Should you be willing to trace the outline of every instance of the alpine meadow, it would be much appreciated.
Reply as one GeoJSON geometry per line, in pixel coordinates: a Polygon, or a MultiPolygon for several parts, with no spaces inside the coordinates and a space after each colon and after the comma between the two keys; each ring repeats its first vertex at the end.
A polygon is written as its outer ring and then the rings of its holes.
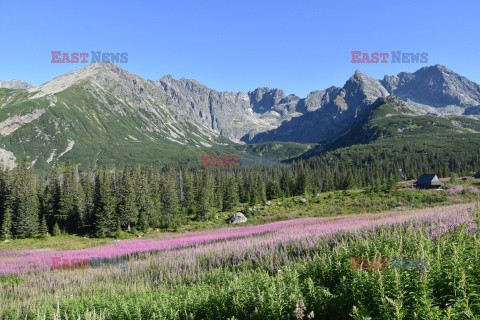
{"type": "Polygon", "coordinates": [[[480,320],[480,75],[477,62],[479,4],[461,0],[454,3],[408,0],[394,5],[373,0],[361,4],[311,1],[181,1],[96,2],[68,3],[0,0],[0,25],[3,31],[0,59],[0,320],[179,320],[480,320]]]}

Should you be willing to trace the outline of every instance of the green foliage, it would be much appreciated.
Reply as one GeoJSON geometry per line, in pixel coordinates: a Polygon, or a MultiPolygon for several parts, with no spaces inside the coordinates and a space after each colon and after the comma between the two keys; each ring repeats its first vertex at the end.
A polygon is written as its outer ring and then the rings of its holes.
{"type": "Polygon", "coordinates": [[[283,196],[283,192],[280,185],[280,182],[277,175],[275,173],[268,182],[266,188],[266,198],[269,200],[273,199],[280,198],[283,196]]]}
{"type": "Polygon", "coordinates": [[[113,195],[113,187],[111,177],[106,171],[100,168],[95,178],[94,206],[95,234],[98,237],[104,237],[108,236],[113,232],[115,225],[114,213],[116,204],[113,195]]]}
{"type": "MultiPolygon", "coordinates": [[[[6,318],[35,319],[39,314],[47,319],[59,314],[68,319],[84,319],[94,310],[103,314],[102,319],[238,319],[308,319],[308,315],[314,315],[314,319],[473,319],[480,313],[478,293],[480,262],[477,258],[480,238],[469,231],[468,226],[460,224],[437,237],[429,236],[424,232],[437,223],[433,220],[404,222],[352,233],[341,232],[314,243],[297,241],[286,244],[271,245],[256,256],[255,251],[245,253],[245,257],[238,257],[235,251],[212,252],[192,261],[187,256],[175,277],[170,277],[173,266],[168,262],[162,265],[162,259],[154,259],[142,269],[107,277],[100,274],[93,288],[80,288],[76,294],[59,299],[48,297],[44,300],[36,300],[28,291],[29,308],[17,307],[13,299],[7,300],[0,316],[6,318]],[[395,257],[427,260],[427,269],[394,269],[391,260],[395,257]],[[389,259],[386,269],[352,269],[352,257],[369,260],[376,259],[389,259]]],[[[11,285],[21,279],[1,277],[2,285],[11,285]]]]}
{"type": "Polygon", "coordinates": [[[121,181],[120,181],[118,206],[117,211],[117,215],[116,219],[120,225],[120,228],[125,228],[131,225],[135,225],[138,221],[139,212],[137,205],[137,194],[135,188],[135,168],[131,167],[126,167],[123,172],[121,181]]]}
{"type": "Polygon", "coordinates": [[[238,189],[237,184],[234,177],[233,176],[228,179],[228,181],[224,192],[223,203],[223,211],[230,211],[234,209],[238,204],[239,200],[238,193],[238,189]]]}
{"type": "Polygon", "coordinates": [[[456,184],[460,183],[460,178],[459,180],[458,174],[452,174],[451,178],[449,182],[452,184],[456,184]]]}
{"type": "Polygon", "coordinates": [[[46,221],[45,216],[43,216],[42,219],[39,229],[39,233],[42,238],[46,238],[48,235],[48,227],[46,221]]]}
{"type": "Polygon", "coordinates": [[[12,214],[11,207],[7,206],[4,212],[3,219],[1,227],[1,240],[9,240],[12,236],[12,219],[11,212],[12,214]]]}
{"type": "Polygon", "coordinates": [[[55,223],[54,227],[53,225],[52,235],[55,237],[59,236],[60,234],[61,236],[61,231],[59,226],[58,223],[55,223]]]}
{"type": "Polygon", "coordinates": [[[38,233],[39,221],[39,200],[36,193],[37,181],[26,158],[25,159],[14,176],[12,185],[15,185],[12,189],[11,201],[12,211],[16,213],[12,216],[13,228],[16,237],[20,238],[24,238],[32,236],[38,233]]]}

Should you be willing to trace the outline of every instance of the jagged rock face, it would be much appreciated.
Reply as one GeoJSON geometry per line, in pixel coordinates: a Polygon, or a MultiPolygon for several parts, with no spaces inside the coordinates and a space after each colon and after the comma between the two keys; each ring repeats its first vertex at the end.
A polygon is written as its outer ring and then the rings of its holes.
{"type": "Polygon", "coordinates": [[[432,113],[438,115],[471,115],[480,113],[480,86],[443,66],[438,65],[423,68],[414,73],[404,72],[394,76],[387,76],[382,80],[371,78],[357,70],[342,88],[335,87],[311,92],[304,100],[292,94],[287,97],[282,89],[259,88],[247,93],[218,92],[204,86],[193,80],[174,80],[171,76],[165,77],[158,81],[165,93],[183,108],[190,108],[190,115],[196,120],[234,141],[253,143],[276,141],[317,142],[345,130],[369,112],[372,103],[379,98],[394,94],[407,102],[407,106],[419,114],[432,113]]]}
{"type": "Polygon", "coordinates": [[[193,80],[182,79],[176,80],[170,76],[166,76],[156,82],[159,88],[183,109],[189,110],[189,115],[194,119],[234,141],[254,142],[279,141],[314,142],[323,139],[348,126],[357,118],[367,111],[365,107],[377,99],[388,95],[387,91],[378,80],[368,77],[358,71],[347,82],[343,88],[332,87],[327,89],[313,92],[303,99],[293,95],[285,96],[284,90],[265,88],[259,88],[247,93],[218,92],[208,88],[193,80]]]}
{"type": "Polygon", "coordinates": [[[388,91],[396,95],[401,99],[407,101],[409,100],[414,102],[436,108],[440,108],[448,106],[458,106],[464,108],[474,107],[480,105],[480,86],[466,78],[461,76],[444,66],[438,65],[426,67],[420,69],[414,73],[407,73],[403,72],[395,76],[385,76],[381,82],[388,91]]]}
{"type": "Polygon", "coordinates": [[[343,88],[332,87],[327,89],[313,92],[304,99],[298,99],[295,109],[301,111],[300,115],[294,118],[289,121],[285,121],[272,131],[258,134],[244,141],[257,143],[271,141],[317,142],[348,128],[359,119],[366,115],[370,109],[369,107],[377,98],[388,96],[388,91],[382,86],[378,80],[369,77],[358,71],[346,82],[343,88]]]}
{"type": "MultiPolygon", "coordinates": [[[[150,144],[174,151],[173,145],[182,148],[191,147],[200,152],[202,147],[223,146],[229,143],[225,137],[235,142],[256,143],[275,141],[290,141],[304,143],[325,141],[348,133],[351,127],[369,114],[376,100],[394,94],[404,101],[406,106],[413,114],[464,115],[475,118],[480,114],[480,86],[445,67],[439,65],[423,68],[414,73],[402,73],[379,80],[369,77],[357,70],[353,76],[348,79],[343,87],[333,87],[312,92],[305,98],[285,94],[284,90],[261,87],[249,92],[219,92],[209,88],[194,80],[183,79],[177,80],[170,76],[165,76],[157,81],[146,80],[113,64],[101,62],[93,64],[58,77],[38,87],[32,87],[24,82],[0,82],[0,86],[19,87],[26,86],[27,90],[0,90],[0,105],[6,116],[0,119],[4,129],[0,138],[0,143],[5,144],[5,150],[14,153],[17,158],[23,158],[22,150],[32,150],[32,159],[49,163],[67,154],[81,153],[82,148],[89,148],[103,142],[106,149],[112,148],[112,140],[121,148],[130,149],[128,142],[138,146],[150,144]]],[[[103,149],[97,148],[93,155],[104,154],[103,149]]]]}
{"type": "Polygon", "coordinates": [[[0,81],[0,88],[15,89],[28,89],[33,87],[31,84],[21,80],[13,80],[9,81],[0,81]]]}
{"type": "Polygon", "coordinates": [[[267,131],[273,129],[279,125],[281,117],[291,118],[295,113],[294,107],[300,98],[293,96],[285,97],[283,90],[264,88],[260,88],[248,93],[242,92],[235,93],[231,92],[218,92],[203,85],[194,80],[184,79],[176,80],[169,76],[165,76],[156,82],[157,87],[177,105],[179,110],[186,110],[190,118],[234,141],[239,141],[242,137],[253,133],[267,131]]]}
{"type": "Polygon", "coordinates": [[[11,152],[18,159],[28,156],[38,169],[46,168],[55,162],[73,159],[87,166],[95,166],[98,161],[102,163],[114,161],[135,161],[139,163],[160,162],[168,158],[178,161],[188,156],[200,158],[203,147],[222,146],[228,141],[216,132],[190,119],[186,111],[176,104],[168,102],[169,97],[152,82],[130,73],[113,64],[101,62],[93,64],[58,77],[40,86],[24,90],[10,90],[0,89],[0,105],[4,114],[0,119],[0,143],[6,151],[11,152]]]}

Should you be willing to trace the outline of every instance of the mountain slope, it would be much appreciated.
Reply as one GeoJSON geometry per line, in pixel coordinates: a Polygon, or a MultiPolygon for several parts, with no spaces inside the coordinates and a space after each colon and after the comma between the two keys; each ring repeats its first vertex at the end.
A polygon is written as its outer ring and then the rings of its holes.
{"type": "Polygon", "coordinates": [[[0,88],[13,89],[28,89],[33,87],[31,84],[21,80],[13,80],[9,81],[0,81],[0,88]]]}
{"type": "Polygon", "coordinates": [[[436,65],[431,67],[425,67],[420,69],[414,73],[407,73],[403,72],[395,76],[385,76],[381,83],[388,90],[390,94],[394,94],[403,100],[408,102],[411,107],[417,106],[420,110],[438,115],[445,114],[453,114],[457,115],[479,113],[477,112],[472,112],[476,107],[480,106],[480,86],[466,78],[461,76],[444,66],[440,65],[436,65]]]}
{"type": "Polygon", "coordinates": [[[478,118],[475,114],[480,114],[480,86],[464,77],[441,65],[422,68],[413,74],[404,72],[394,76],[385,76],[383,80],[371,78],[357,70],[342,88],[336,87],[311,92],[306,98],[302,99],[294,95],[285,96],[284,91],[278,89],[260,88],[250,92],[218,92],[203,85],[194,80],[181,79],[177,81],[168,75],[155,83],[184,110],[189,110],[189,116],[202,124],[234,141],[242,141],[248,143],[260,143],[274,141],[288,141],[302,143],[310,143],[324,140],[343,131],[354,124],[365,114],[369,112],[371,104],[379,98],[394,94],[406,102],[407,107],[417,114],[452,115],[467,115],[478,118]]]}
{"type": "Polygon", "coordinates": [[[303,155],[302,159],[325,152],[332,151],[336,156],[346,155],[350,157],[365,158],[369,155],[384,153],[390,154],[395,152],[409,154],[426,152],[425,150],[447,156],[460,156],[464,154],[477,154],[480,149],[480,122],[471,118],[457,116],[439,117],[432,115],[418,115],[408,108],[407,103],[393,95],[384,98],[380,98],[373,104],[370,112],[360,121],[355,125],[351,127],[349,133],[335,137],[303,155]]]}
{"type": "Polygon", "coordinates": [[[217,133],[194,122],[186,120],[186,117],[179,119],[171,109],[166,97],[162,96],[151,83],[112,64],[104,63],[97,63],[54,79],[41,86],[32,89],[12,92],[6,91],[0,93],[2,107],[0,111],[0,147],[17,155],[27,155],[37,168],[47,168],[56,160],[76,159],[86,166],[95,167],[98,163],[107,165],[112,163],[121,164],[128,162],[147,163],[165,163],[200,157],[201,150],[216,146],[224,146],[230,142],[217,133]]]}
{"type": "Polygon", "coordinates": [[[249,92],[217,92],[194,80],[183,79],[177,80],[168,75],[157,81],[146,80],[113,64],[101,62],[93,64],[58,77],[40,86],[26,89],[0,89],[0,157],[10,166],[27,155],[38,170],[50,168],[54,162],[74,158],[84,166],[108,165],[130,163],[154,164],[177,163],[200,163],[200,154],[205,153],[220,155],[232,154],[256,157],[268,157],[273,161],[294,158],[304,153],[308,155],[358,143],[369,143],[389,137],[393,139],[410,139],[409,132],[439,134],[436,130],[430,131],[428,123],[439,123],[444,130],[476,136],[480,109],[480,86],[440,65],[423,68],[414,73],[401,73],[395,76],[385,76],[383,80],[371,78],[357,70],[341,88],[333,87],[312,92],[303,99],[278,89],[258,88],[249,92]],[[412,130],[417,126],[422,130],[412,130]],[[400,97],[388,97],[393,94],[400,97]]]}

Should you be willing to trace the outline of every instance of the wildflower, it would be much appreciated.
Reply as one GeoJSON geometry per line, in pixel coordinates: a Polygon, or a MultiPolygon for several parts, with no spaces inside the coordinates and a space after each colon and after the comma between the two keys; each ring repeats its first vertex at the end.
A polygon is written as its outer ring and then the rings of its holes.
{"type": "Polygon", "coordinates": [[[294,317],[299,320],[303,319],[305,315],[304,312],[306,309],[305,305],[304,304],[303,300],[297,300],[296,303],[296,307],[293,313],[294,317]]]}

